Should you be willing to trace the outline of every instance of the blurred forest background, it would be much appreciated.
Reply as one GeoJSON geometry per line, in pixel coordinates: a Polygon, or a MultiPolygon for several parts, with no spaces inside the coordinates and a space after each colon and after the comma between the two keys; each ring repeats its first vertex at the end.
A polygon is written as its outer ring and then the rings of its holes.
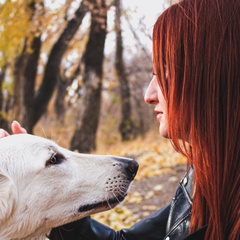
{"type": "MultiPolygon", "coordinates": [[[[144,94],[152,74],[151,51],[151,34],[154,21],[161,12],[174,1],[162,0],[148,0],[146,6],[155,10],[154,14],[147,11],[138,13],[138,1],[122,0],[0,0],[0,127],[10,131],[10,124],[14,119],[19,121],[22,125],[30,133],[46,137],[58,142],[62,146],[72,150],[86,153],[111,154],[133,157],[140,162],[139,174],[136,180],[140,183],[126,202],[132,210],[121,207],[115,211],[95,217],[115,228],[127,226],[162,206],[165,202],[150,202],[157,195],[163,195],[163,187],[155,177],[170,173],[164,181],[175,184],[183,171],[181,167],[184,160],[175,153],[168,140],[161,139],[158,135],[158,128],[152,108],[144,103],[144,94]],[[151,23],[145,21],[149,15],[153,15],[151,23]],[[141,215],[137,214],[140,208],[136,203],[141,203],[141,215]],[[113,217],[117,210],[119,215],[113,217]],[[142,186],[149,186],[148,190],[142,186]],[[136,6],[132,3],[128,2],[136,2],[136,6]]],[[[166,198],[168,202],[172,199],[166,198]]]]}

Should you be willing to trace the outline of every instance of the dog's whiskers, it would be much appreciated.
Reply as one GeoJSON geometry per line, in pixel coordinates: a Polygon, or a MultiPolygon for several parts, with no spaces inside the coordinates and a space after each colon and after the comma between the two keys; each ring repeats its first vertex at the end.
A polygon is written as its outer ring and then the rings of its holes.
{"type": "Polygon", "coordinates": [[[116,198],[119,203],[121,203],[121,202],[118,198],[114,192],[113,193],[114,197],[116,198]]]}
{"type": "Polygon", "coordinates": [[[126,191],[126,189],[123,189],[119,188],[118,190],[118,194],[119,192],[123,197],[125,195],[126,191]]]}
{"type": "Polygon", "coordinates": [[[109,201],[109,199],[106,199],[108,205],[111,210],[113,210],[113,209],[110,204],[109,201]]]}
{"type": "Polygon", "coordinates": [[[127,191],[124,191],[120,189],[117,189],[119,190],[115,192],[117,193],[121,196],[124,197],[126,192],[127,191]]]}

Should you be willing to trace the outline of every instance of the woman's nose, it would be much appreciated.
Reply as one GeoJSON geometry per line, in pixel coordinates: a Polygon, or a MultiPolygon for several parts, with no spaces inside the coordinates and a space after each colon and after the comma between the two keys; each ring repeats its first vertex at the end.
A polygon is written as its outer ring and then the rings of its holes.
{"type": "Polygon", "coordinates": [[[151,81],[148,86],[147,91],[146,91],[144,99],[147,104],[157,104],[158,102],[157,83],[158,85],[157,80],[155,76],[154,75],[151,81]]]}

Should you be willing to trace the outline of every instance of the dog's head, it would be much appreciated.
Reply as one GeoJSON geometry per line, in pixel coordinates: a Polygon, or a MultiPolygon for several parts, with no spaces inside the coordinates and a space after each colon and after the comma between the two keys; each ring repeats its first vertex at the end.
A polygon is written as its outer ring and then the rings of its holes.
{"type": "Polygon", "coordinates": [[[0,140],[0,236],[5,236],[23,238],[27,236],[45,233],[52,228],[81,218],[96,212],[103,211],[115,206],[124,199],[128,190],[129,186],[137,171],[138,165],[134,160],[109,156],[92,155],[75,153],[60,147],[55,143],[47,139],[26,134],[8,136],[0,140]]]}

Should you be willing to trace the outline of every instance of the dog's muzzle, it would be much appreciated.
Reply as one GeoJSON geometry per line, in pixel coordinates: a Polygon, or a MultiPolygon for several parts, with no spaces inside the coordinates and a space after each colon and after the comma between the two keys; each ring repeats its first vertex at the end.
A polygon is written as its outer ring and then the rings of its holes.
{"type": "Polygon", "coordinates": [[[103,201],[99,201],[82,206],[78,209],[79,212],[83,212],[92,210],[93,209],[103,209],[112,208],[124,200],[127,195],[127,192],[131,182],[133,181],[137,173],[139,167],[138,163],[134,160],[128,158],[116,157],[110,157],[113,161],[112,167],[116,168],[121,169],[121,173],[111,178],[107,178],[105,190],[110,193],[111,193],[113,197],[111,197],[103,201]]]}

